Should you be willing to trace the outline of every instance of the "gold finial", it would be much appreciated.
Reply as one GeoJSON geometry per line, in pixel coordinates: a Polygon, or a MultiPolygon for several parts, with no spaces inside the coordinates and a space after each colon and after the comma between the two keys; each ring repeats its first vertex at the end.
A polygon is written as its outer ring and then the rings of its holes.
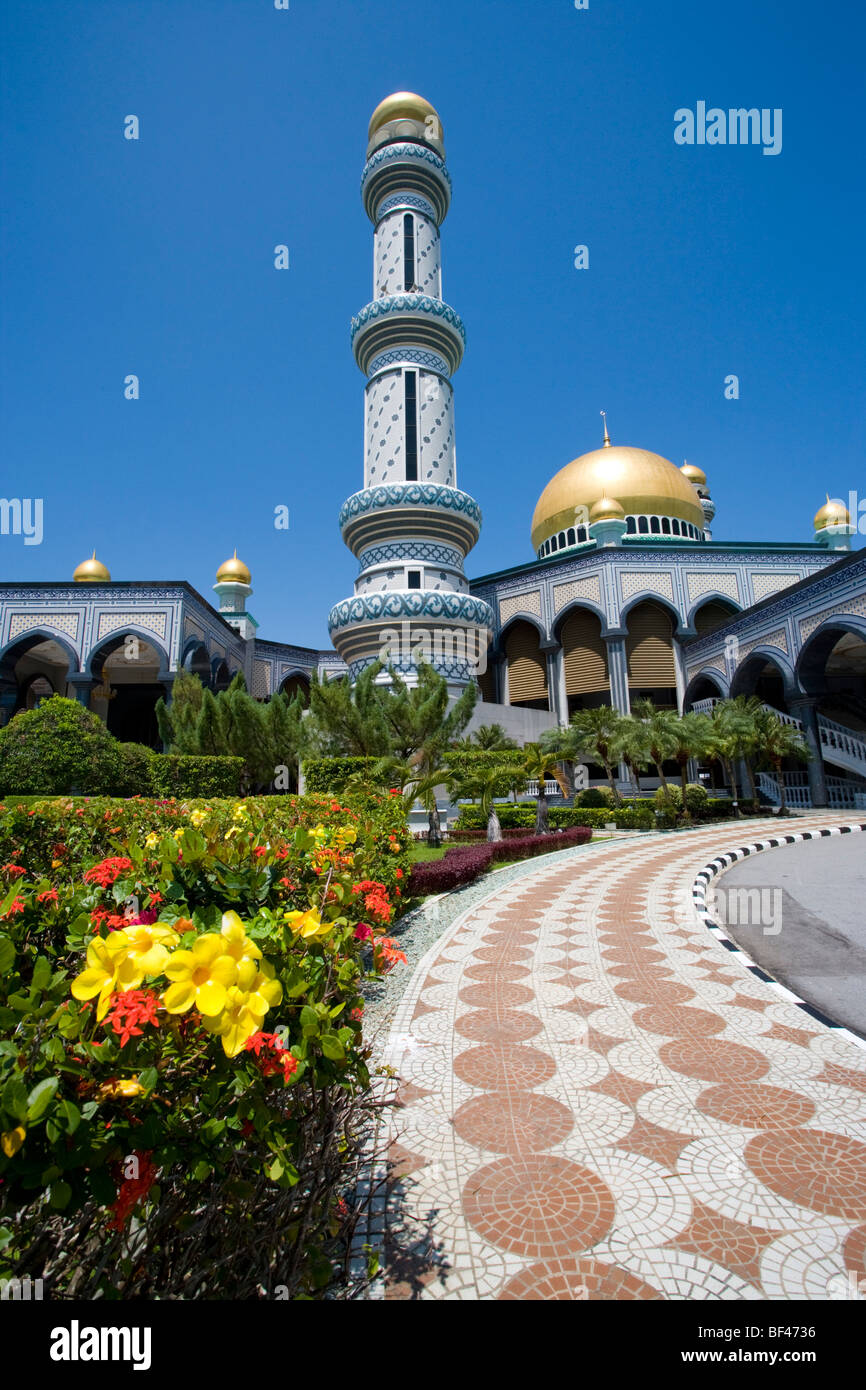
{"type": "Polygon", "coordinates": [[[611,442],[608,430],[605,411],[601,409],[600,413],[604,421],[604,432],[603,447],[611,447],[611,442]]]}

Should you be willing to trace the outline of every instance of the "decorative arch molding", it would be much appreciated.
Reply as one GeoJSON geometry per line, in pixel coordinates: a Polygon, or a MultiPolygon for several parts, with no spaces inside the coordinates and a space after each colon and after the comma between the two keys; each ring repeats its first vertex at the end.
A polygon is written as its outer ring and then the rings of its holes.
{"type": "Polygon", "coordinates": [[[642,591],[634,596],[621,608],[617,624],[611,624],[610,630],[603,635],[608,636],[627,636],[627,616],[637,607],[644,604],[650,604],[663,609],[669,614],[673,623],[673,637],[677,639],[687,636],[681,612],[673,601],[653,591],[642,591]]]}
{"type": "Polygon", "coordinates": [[[44,641],[52,641],[63,650],[68,660],[68,674],[78,674],[81,668],[79,654],[63,636],[45,627],[38,626],[18,635],[0,651],[0,673],[11,672],[18,660],[33,647],[44,641]]]}
{"type": "Polygon", "coordinates": [[[103,662],[122,646],[127,636],[135,636],[155,650],[159,657],[157,681],[162,682],[173,679],[176,673],[171,670],[170,655],[163,641],[159,640],[153,631],[133,624],[127,624],[102,638],[92,645],[85,660],[82,664],[82,671],[94,679],[101,677],[101,672],[94,672],[94,664],[98,659],[103,662]]]}
{"type": "Polygon", "coordinates": [[[535,628],[538,634],[540,646],[544,647],[550,640],[542,620],[539,615],[526,612],[512,614],[499,631],[496,642],[496,651],[504,654],[504,642],[511,628],[520,623],[526,623],[535,628]]]}
{"type": "Polygon", "coordinates": [[[731,698],[741,694],[749,694],[753,691],[743,689],[747,673],[751,666],[759,670],[762,665],[771,664],[777,667],[782,679],[786,699],[795,699],[803,694],[795,675],[794,669],[787,655],[779,648],[759,644],[751,649],[747,656],[738,664],[731,678],[730,685],[731,698]]]}
{"type": "Polygon", "coordinates": [[[695,619],[698,612],[708,604],[719,603],[732,610],[729,615],[733,619],[743,612],[742,606],[728,595],[716,590],[708,590],[697,598],[689,610],[686,622],[687,628],[691,631],[695,630],[695,619]]]}
{"type": "Polygon", "coordinates": [[[805,690],[809,681],[814,677],[816,660],[820,661],[822,671],[830,654],[838,641],[845,635],[853,635],[866,642],[866,619],[852,614],[839,613],[825,619],[809,636],[802,644],[794,669],[795,680],[805,690]]]}
{"type": "Polygon", "coordinates": [[[607,616],[601,606],[583,598],[579,598],[570,602],[557,613],[552,625],[549,640],[559,643],[561,639],[562,628],[570,616],[576,612],[583,611],[590,613],[599,620],[601,628],[601,637],[604,638],[610,635],[607,616]]]}
{"type": "Polygon", "coordinates": [[[722,676],[720,672],[709,667],[705,667],[696,672],[690,679],[686,687],[683,699],[683,709],[688,710],[691,706],[695,697],[695,691],[703,683],[708,683],[714,685],[718,692],[718,698],[723,699],[729,698],[730,687],[726,678],[722,676]]]}

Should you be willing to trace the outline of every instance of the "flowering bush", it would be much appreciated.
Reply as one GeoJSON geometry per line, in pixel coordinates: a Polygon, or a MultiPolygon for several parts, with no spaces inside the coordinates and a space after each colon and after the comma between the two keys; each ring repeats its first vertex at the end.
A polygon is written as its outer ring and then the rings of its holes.
{"type": "Polygon", "coordinates": [[[444,892],[474,880],[494,863],[503,860],[519,860],[588,842],[592,837],[592,831],[585,827],[576,827],[554,835],[512,837],[501,842],[458,846],[448,849],[442,859],[414,864],[406,893],[412,897],[444,892]]]}
{"type": "Polygon", "coordinates": [[[333,1278],[337,1238],[352,1216],[336,1216],[368,1094],[367,1052],[362,1035],[363,979],[405,960],[386,930],[398,913],[408,832],[395,803],[367,799],[353,807],[330,799],[284,798],[280,815],[260,813],[257,804],[47,803],[1,815],[0,897],[0,1278],[26,1272],[44,1279],[52,1297],[261,1297],[280,1286],[308,1298],[333,1278]]]}

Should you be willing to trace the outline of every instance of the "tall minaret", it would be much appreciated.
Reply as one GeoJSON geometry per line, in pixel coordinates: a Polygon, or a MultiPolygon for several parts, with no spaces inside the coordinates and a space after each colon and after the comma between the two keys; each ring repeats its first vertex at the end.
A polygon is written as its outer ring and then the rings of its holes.
{"type": "Polygon", "coordinates": [[[361,188],[364,207],[375,228],[373,300],[351,321],[355,360],[366,376],[364,488],[346,501],[339,516],[343,539],[361,564],[354,597],[334,606],[328,622],[332,640],[353,677],[378,658],[395,667],[411,682],[419,660],[433,665],[456,689],[466,684],[484,663],[494,615],[487,604],[471,596],[462,565],[480,533],[481,515],[475,500],[457,489],[452,377],[462,359],[466,335],[461,319],[442,298],[440,228],[450,206],[451,186],[438,114],[425,99],[410,93],[397,93],[384,100],[373,114],[361,188]]]}

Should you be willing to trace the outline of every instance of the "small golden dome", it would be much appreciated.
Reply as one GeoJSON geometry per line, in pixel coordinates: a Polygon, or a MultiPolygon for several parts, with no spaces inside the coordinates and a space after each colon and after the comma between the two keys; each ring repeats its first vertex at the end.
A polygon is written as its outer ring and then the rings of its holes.
{"type": "Polygon", "coordinates": [[[605,520],[615,519],[620,520],[624,518],[625,514],[624,509],[617,500],[604,496],[590,508],[589,515],[590,523],[605,520]]]}
{"type": "Polygon", "coordinates": [[[236,548],[233,557],[223,562],[217,572],[217,582],[231,582],[248,585],[252,582],[249,568],[238,558],[236,548]]]}
{"type": "Polygon", "coordinates": [[[848,509],[840,499],[830,499],[828,493],[826,502],[814,516],[814,530],[820,530],[829,526],[850,525],[850,515],[848,509]]]}
{"type": "Polygon", "coordinates": [[[414,93],[402,91],[392,94],[384,99],[376,108],[370,120],[368,136],[370,141],[383,126],[393,121],[404,120],[414,121],[430,129],[432,137],[438,141],[442,141],[442,128],[440,119],[434,107],[424,98],[414,93]],[[435,123],[428,118],[435,118],[435,123]]]}
{"type": "Polygon", "coordinates": [[[579,457],[562,468],[550,481],[540,497],[533,517],[531,535],[532,547],[536,552],[549,537],[575,524],[576,508],[585,508],[587,512],[603,498],[616,498],[625,515],[656,515],[674,517],[690,523],[702,533],[705,525],[704,515],[693,485],[672,462],[650,451],[628,446],[607,445],[579,457]]]}
{"type": "Polygon", "coordinates": [[[95,549],[91,558],[84,561],[77,566],[73,574],[73,581],[78,582],[110,582],[111,577],[107,567],[96,559],[95,549]]]}
{"type": "Polygon", "coordinates": [[[707,487],[707,482],[706,474],[701,469],[694,465],[684,463],[679,471],[696,487],[707,487]]]}

